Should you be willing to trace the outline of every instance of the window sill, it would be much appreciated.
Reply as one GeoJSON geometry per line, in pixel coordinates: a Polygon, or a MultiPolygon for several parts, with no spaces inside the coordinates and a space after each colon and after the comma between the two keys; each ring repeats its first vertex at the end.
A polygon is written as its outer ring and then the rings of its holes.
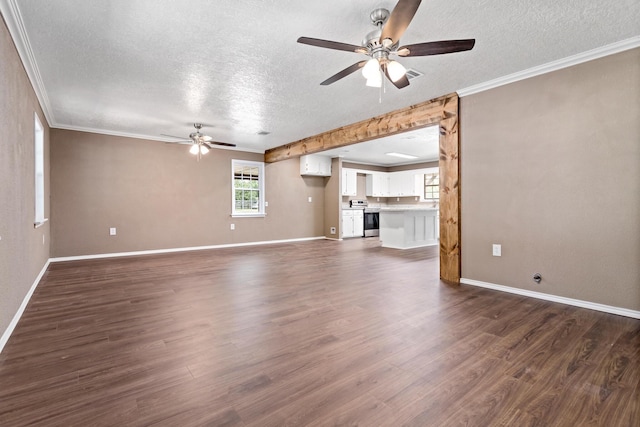
{"type": "Polygon", "coordinates": [[[266,213],[257,213],[255,214],[231,214],[231,217],[236,218],[248,217],[251,218],[261,218],[266,217],[266,213]]]}
{"type": "Polygon", "coordinates": [[[44,225],[48,220],[48,218],[46,218],[41,221],[42,222],[35,222],[34,224],[34,228],[36,229],[44,225]]]}

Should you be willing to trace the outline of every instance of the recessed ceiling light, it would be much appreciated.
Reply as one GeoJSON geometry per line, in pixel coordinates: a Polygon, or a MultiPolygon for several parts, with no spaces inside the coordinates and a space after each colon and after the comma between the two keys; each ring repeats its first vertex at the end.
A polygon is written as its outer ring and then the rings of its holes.
{"type": "Polygon", "coordinates": [[[407,159],[419,159],[417,158],[419,157],[415,156],[401,153],[391,152],[387,152],[386,155],[402,158],[407,159]]]}

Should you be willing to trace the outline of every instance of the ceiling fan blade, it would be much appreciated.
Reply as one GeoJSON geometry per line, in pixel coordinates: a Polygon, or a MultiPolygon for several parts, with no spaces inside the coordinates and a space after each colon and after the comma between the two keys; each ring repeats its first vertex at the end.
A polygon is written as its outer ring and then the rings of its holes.
{"type": "Polygon", "coordinates": [[[405,73],[401,78],[394,82],[391,78],[388,72],[388,70],[386,65],[385,63],[382,67],[384,73],[388,80],[395,86],[399,89],[401,89],[409,85],[410,84],[408,78],[405,73]]]}
{"type": "Polygon", "coordinates": [[[318,47],[351,52],[366,53],[366,49],[361,46],[319,39],[306,37],[300,37],[297,41],[298,43],[305,44],[318,47]]]}
{"type": "Polygon", "coordinates": [[[398,48],[397,53],[399,56],[410,57],[446,54],[451,53],[471,50],[475,44],[475,39],[463,39],[461,40],[453,40],[429,42],[408,45],[398,48]]]}
{"type": "Polygon", "coordinates": [[[213,141],[209,141],[203,144],[209,147],[209,148],[213,148],[212,145],[225,146],[232,147],[236,147],[236,144],[229,143],[223,142],[213,141]]]}
{"type": "Polygon", "coordinates": [[[398,42],[411,22],[422,0],[399,0],[383,27],[380,39],[380,43],[386,46],[389,46],[398,42]],[[390,39],[391,43],[387,45],[384,42],[385,39],[390,39]]]}
{"type": "Polygon", "coordinates": [[[351,74],[364,66],[367,62],[367,60],[363,60],[350,66],[339,72],[334,75],[321,83],[321,85],[328,85],[333,83],[351,74]]]}
{"type": "Polygon", "coordinates": [[[192,145],[193,143],[193,141],[189,140],[184,140],[180,141],[167,141],[163,142],[166,144],[170,144],[187,145],[192,145]]]}

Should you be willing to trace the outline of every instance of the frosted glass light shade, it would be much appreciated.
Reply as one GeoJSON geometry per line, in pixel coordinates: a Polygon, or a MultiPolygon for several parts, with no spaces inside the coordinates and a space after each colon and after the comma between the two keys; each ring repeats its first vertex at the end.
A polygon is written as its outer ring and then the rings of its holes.
{"type": "Polygon", "coordinates": [[[192,154],[197,155],[199,152],[199,146],[196,144],[194,144],[190,147],[189,152],[192,154]]]}
{"type": "Polygon", "coordinates": [[[380,68],[378,60],[372,58],[365,64],[362,70],[362,73],[364,77],[368,80],[374,77],[376,76],[374,75],[379,75],[379,70],[380,68]]]}
{"type": "Polygon", "coordinates": [[[397,82],[400,79],[406,74],[406,70],[404,66],[398,62],[396,61],[390,61],[387,65],[387,70],[390,78],[393,82],[397,82]]]}
{"type": "Polygon", "coordinates": [[[200,145],[200,153],[203,154],[203,155],[208,153],[209,151],[209,150],[206,146],[202,145],[200,145]]]}
{"type": "Polygon", "coordinates": [[[379,71],[373,75],[369,78],[367,79],[366,84],[366,85],[370,87],[374,87],[378,88],[381,87],[382,83],[382,77],[380,72],[379,71]]]}

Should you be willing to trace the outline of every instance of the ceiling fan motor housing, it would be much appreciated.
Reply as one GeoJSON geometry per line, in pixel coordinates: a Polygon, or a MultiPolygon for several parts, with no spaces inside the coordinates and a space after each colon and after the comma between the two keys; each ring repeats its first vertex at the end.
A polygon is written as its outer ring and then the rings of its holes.
{"type": "Polygon", "coordinates": [[[374,10],[370,13],[370,18],[373,24],[379,28],[387,21],[390,15],[390,11],[384,8],[379,8],[374,10]]]}

